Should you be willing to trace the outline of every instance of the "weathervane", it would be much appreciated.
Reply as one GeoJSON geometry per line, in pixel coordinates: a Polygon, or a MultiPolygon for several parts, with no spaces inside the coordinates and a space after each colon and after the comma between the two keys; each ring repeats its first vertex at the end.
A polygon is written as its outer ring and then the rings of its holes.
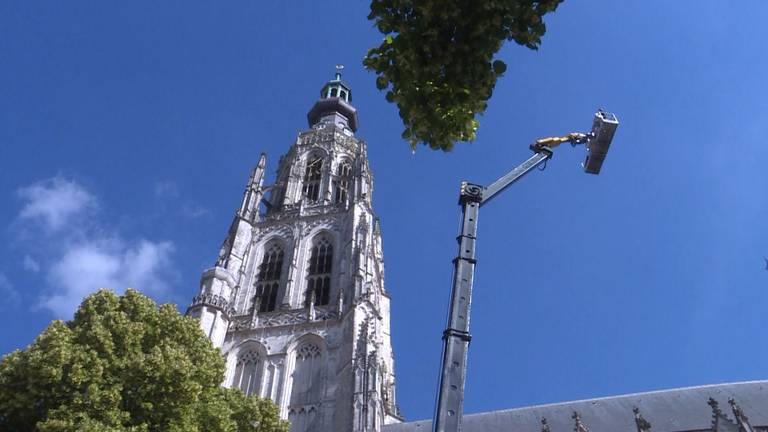
{"type": "Polygon", "coordinates": [[[338,64],[335,66],[336,70],[336,79],[339,80],[341,79],[341,73],[344,68],[344,65],[340,64],[338,64]]]}

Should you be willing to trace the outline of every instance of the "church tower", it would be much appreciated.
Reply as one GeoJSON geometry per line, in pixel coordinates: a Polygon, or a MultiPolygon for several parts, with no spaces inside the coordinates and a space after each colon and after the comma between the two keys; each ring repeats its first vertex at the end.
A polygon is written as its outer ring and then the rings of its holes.
{"type": "Polygon", "coordinates": [[[320,97],[307,114],[310,130],[300,133],[286,154],[280,158],[274,184],[265,184],[266,155],[262,154],[248,181],[241,205],[237,210],[214,267],[203,272],[199,291],[186,313],[199,319],[202,329],[225,356],[227,367],[224,386],[241,388],[245,393],[271,398],[279,407],[281,416],[291,421],[291,432],[346,432],[379,431],[383,425],[402,421],[395,404],[394,360],[390,340],[390,298],[385,288],[380,226],[372,207],[373,176],[369,168],[365,142],[355,137],[358,121],[351,90],[338,73],[322,88],[320,97]]]}

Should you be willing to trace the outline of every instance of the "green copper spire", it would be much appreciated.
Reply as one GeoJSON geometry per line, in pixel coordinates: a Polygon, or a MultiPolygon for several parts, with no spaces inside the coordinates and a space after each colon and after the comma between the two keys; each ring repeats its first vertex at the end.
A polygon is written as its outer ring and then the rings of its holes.
{"type": "Polygon", "coordinates": [[[356,110],[352,104],[352,93],[350,87],[342,81],[341,76],[343,65],[337,65],[334,78],[326,83],[323,87],[320,93],[320,99],[316,101],[314,105],[307,114],[308,123],[310,127],[331,124],[344,128],[348,127],[353,132],[357,131],[358,123],[356,110]]]}
{"type": "Polygon", "coordinates": [[[334,79],[325,84],[325,85],[321,91],[321,98],[325,99],[330,98],[339,98],[350,104],[352,100],[351,90],[348,85],[341,80],[341,72],[345,66],[341,65],[336,65],[336,70],[334,79]]]}

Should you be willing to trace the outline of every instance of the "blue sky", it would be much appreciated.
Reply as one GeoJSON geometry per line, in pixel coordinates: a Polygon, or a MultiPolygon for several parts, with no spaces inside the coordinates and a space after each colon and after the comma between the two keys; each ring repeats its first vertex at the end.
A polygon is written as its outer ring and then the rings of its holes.
{"type": "Polygon", "coordinates": [[[360,62],[366,50],[382,39],[367,20],[367,2],[0,2],[0,188],[0,314],[0,353],[25,346],[55,317],[68,317],[82,295],[101,286],[134,286],[164,302],[177,302],[182,312],[196,290],[201,271],[211,266],[259,153],[267,152],[270,173],[306,121],[305,115],[338,62],[346,65],[344,79],[351,84],[375,179],[374,206],[382,219],[388,288],[393,297],[392,328],[400,406],[409,420],[431,417],[459,215],[456,199],[461,179],[487,184],[529,156],[528,144],[539,137],[588,129],[596,107],[616,112],[622,122],[600,176],[587,176],[579,171],[584,149],[560,147],[544,173],[533,173],[481,210],[466,407],[471,412],[691,385],[767,378],[768,278],[763,257],[768,254],[768,145],[768,96],[766,51],[768,3],[758,1],[606,2],[568,0],[546,20],[549,29],[538,52],[507,44],[498,56],[509,64],[482,119],[477,141],[446,154],[419,148],[414,155],[399,137],[402,128],[395,107],[387,103],[360,62]]]}

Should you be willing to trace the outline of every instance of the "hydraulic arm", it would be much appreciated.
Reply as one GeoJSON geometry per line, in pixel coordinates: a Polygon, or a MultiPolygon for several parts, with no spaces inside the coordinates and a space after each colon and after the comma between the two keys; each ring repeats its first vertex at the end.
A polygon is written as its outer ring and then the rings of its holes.
{"type": "Polygon", "coordinates": [[[564,136],[541,138],[529,147],[535,153],[528,159],[488,186],[462,182],[460,190],[459,201],[463,214],[460,234],[457,239],[459,245],[458,254],[454,260],[454,269],[449,310],[446,328],[443,333],[443,346],[441,372],[433,426],[433,432],[456,432],[460,430],[463,405],[468,347],[471,337],[469,330],[471,299],[476,261],[475,254],[479,208],[526,174],[552,157],[552,148],[569,141],[572,145],[587,144],[588,154],[584,167],[586,172],[597,174],[600,170],[604,158],[618,123],[614,115],[600,110],[596,113],[592,131],[588,134],[574,132],[564,136]]]}
{"type": "Polygon", "coordinates": [[[487,187],[462,181],[459,198],[459,204],[462,208],[462,218],[461,231],[457,239],[459,244],[458,254],[454,261],[454,270],[449,314],[447,326],[443,333],[443,351],[441,373],[436,411],[433,427],[434,432],[458,431],[463,407],[464,389],[468,348],[471,337],[469,330],[469,320],[475,264],[475,246],[479,208],[520,178],[552,157],[552,147],[570,141],[569,136],[544,138],[531,145],[534,155],[487,187]]]}

